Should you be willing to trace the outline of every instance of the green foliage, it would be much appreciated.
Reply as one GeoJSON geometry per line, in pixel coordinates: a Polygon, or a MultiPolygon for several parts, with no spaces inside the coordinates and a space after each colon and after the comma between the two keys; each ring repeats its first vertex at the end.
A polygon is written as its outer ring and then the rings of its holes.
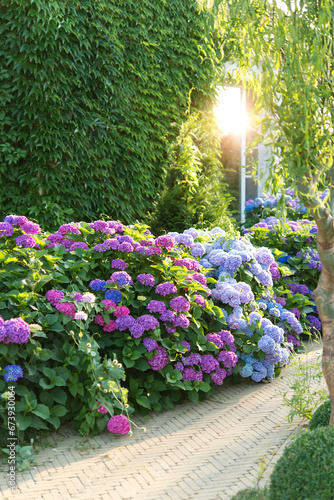
{"type": "Polygon", "coordinates": [[[328,426],[329,424],[330,417],[331,411],[331,401],[327,400],[318,407],[313,414],[309,423],[309,429],[312,430],[316,428],[321,427],[328,426]]]}
{"type": "Polygon", "coordinates": [[[296,416],[307,420],[311,419],[314,411],[322,402],[327,400],[328,396],[328,391],[321,387],[323,374],[319,356],[314,362],[310,362],[308,359],[304,363],[299,359],[296,363],[293,380],[288,386],[289,390],[282,394],[284,405],[290,408],[287,418],[290,424],[296,416]],[[291,395],[291,390],[293,391],[291,395]]]}
{"type": "MultiPolygon", "coordinates": [[[[33,453],[33,444],[24,446],[16,445],[15,448],[15,469],[20,472],[27,470],[32,466],[30,465],[35,465],[35,457],[33,453]]],[[[4,455],[3,463],[11,465],[9,464],[13,463],[9,461],[12,459],[10,457],[10,448],[4,448],[1,450],[3,457],[4,455]]]]}
{"type": "Polygon", "coordinates": [[[311,431],[307,430],[299,435],[291,444],[287,446],[277,463],[271,476],[269,491],[269,496],[270,500],[294,500],[298,499],[311,500],[315,499],[330,500],[333,498],[334,485],[334,456],[333,452],[334,440],[334,426],[322,427],[311,431]]]}
{"type": "Polygon", "coordinates": [[[169,152],[169,163],[165,178],[164,187],[156,202],[156,206],[149,222],[154,232],[159,234],[170,231],[181,231],[192,226],[198,228],[219,226],[226,229],[232,229],[234,225],[232,215],[228,208],[232,199],[227,190],[227,185],[219,159],[220,149],[220,138],[219,131],[212,113],[201,114],[194,113],[189,116],[188,120],[181,125],[178,136],[171,146],[169,152]]]}
{"type": "Polygon", "coordinates": [[[231,62],[237,62],[237,68],[233,76],[253,89],[257,102],[257,111],[266,114],[261,121],[262,137],[258,136],[257,141],[264,141],[273,149],[268,184],[271,193],[276,192],[286,184],[297,187],[302,183],[316,189],[319,182],[323,182],[333,163],[333,142],[332,138],[334,81],[333,62],[333,5],[332,0],[291,2],[284,2],[260,0],[242,0],[230,1],[214,0],[213,4],[217,14],[215,20],[225,38],[225,49],[231,62]]]}
{"type": "Polygon", "coordinates": [[[67,1],[25,0],[18,2],[3,0],[0,11],[1,29],[0,33],[2,66],[0,73],[0,140],[0,203],[2,213],[23,213],[45,225],[50,230],[68,220],[92,220],[104,212],[128,222],[143,215],[150,206],[162,184],[168,144],[175,134],[170,122],[180,122],[187,107],[188,91],[194,87],[193,102],[201,108],[212,91],[212,84],[218,63],[214,41],[206,39],[203,28],[206,12],[199,14],[196,1],[177,0],[153,2],[137,0],[71,0],[67,1]]]}
{"type": "Polygon", "coordinates": [[[267,487],[262,489],[256,488],[248,488],[240,491],[230,499],[233,500],[269,500],[269,491],[267,487]]]}

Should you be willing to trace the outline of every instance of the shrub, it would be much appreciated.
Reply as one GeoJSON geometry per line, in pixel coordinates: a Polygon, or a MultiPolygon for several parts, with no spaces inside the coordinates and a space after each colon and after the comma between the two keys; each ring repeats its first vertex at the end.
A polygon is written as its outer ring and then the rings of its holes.
{"type": "Polygon", "coordinates": [[[214,92],[213,82],[215,69],[219,64],[214,46],[204,35],[205,12],[199,13],[197,2],[178,0],[155,2],[143,2],[139,0],[66,1],[26,0],[15,2],[3,0],[0,11],[2,56],[4,61],[0,74],[1,88],[1,115],[0,184],[5,187],[0,194],[1,215],[14,211],[37,219],[51,230],[68,219],[92,221],[104,213],[130,221],[145,214],[162,185],[168,145],[175,135],[171,122],[180,123],[187,108],[188,93],[193,87],[192,102],[200,108],[214,92]]]}
{"type": "MultiPolygon", "coordinates": [[[[217,227],[212,230],[187,230],[154,238],[145,225],[126,226],[116,221],[99,220],[88,224],[84,222],[63,224],[54,234],[43,234],[39,225],[19,216],[9,215],[0,226],[0,260],[2,264],[0,287],[1,376],[0,391],[6,392],[7,384],[15,384],[20,439],[27,438],[37,430],[58,426],[68,420],[83,434],[99,432],[103,428],[127,430],[123,417],[114,422],[112,418],[132,413],[133,408],[145,411],[170,408],[185,395],[194,402],[209,394],[229,376],[251,378],[255,381],[271,380],[287,362],[292,350],[285,337],[290,331],[300,332],[301,326],[295,316],[276,301],[271,288],[272,281],[270,269],[275,257],[265,248],[257,249],[235,232],[229,234],[217,227]]],[[[6,426],[6,407],[1,407],[1,416],[6,426]]]]}
{"type": "Polygon", "coordinates": [[[321,404],[316,410],[313,414],[311,419],[309,423],[309,426],[310,430],[317,429],[315,428],[327,426],[329,425],[330,416],[331,412],[331,401],[329,400],[321,404]]]}
{"type": "Polygon", "coordinates": [[[163,190],[158,196],[155,204],[155,208],[148,222],[155,234],[159,234],[170,231],[182,231],[190,227],[203,228],[218,226],[225,229],[233,228],[232,217],[228,210],[232,198],[227,192],[227,186],[222,169],[222,165],[218,158],[221,152],[220,148],[219,131],[212,113],[208,112],[200,114],[192,113],[186,122],[181,125],[178,137],[171,145],[168,158],[169,163],[166,173],[163,190]]]}
{"type": "Polygon", "coordinates": [[[330,500],[333,498],[334,484],[334,456],[333,452],[334,440],[334,426],[323,427],[310,431],[307,430],[301,434],[289,445],[285,449],[277,463],[271,476],[270,485],[270,492],[269,496],[270,500],[280,500],[313,499],[330,500]]]}

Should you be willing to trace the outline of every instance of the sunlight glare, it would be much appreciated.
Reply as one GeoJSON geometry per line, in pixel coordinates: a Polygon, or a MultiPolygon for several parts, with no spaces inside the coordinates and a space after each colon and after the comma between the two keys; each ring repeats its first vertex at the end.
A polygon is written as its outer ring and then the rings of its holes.
{"type": "Polygon", "coordinates": [[[238,87],[228,87],[222,88],[222,86],[219,90],[218,106],[215,109],[215,114],[218,125],[224,135],[233,134],[239,134],[246,128],[247,120],[246,111],[242,105],[241,98],[241,89],[238,87]]]}

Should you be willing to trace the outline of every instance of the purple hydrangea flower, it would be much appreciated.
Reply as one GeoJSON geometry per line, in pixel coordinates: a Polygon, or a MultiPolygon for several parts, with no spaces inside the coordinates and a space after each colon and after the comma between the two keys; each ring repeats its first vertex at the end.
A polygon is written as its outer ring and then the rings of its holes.
{"type": "Polygon", "coordinates": [[[0,322],[0,341],[2,341],[6,344],[11,343],[27,343],[29,339],[30,333],[30,326],[21,318],[16,318],[8,320],[3,322],[2,318],[0,317],[1,321],[0,322]]]}
{"type": "Polygon", "coordinates": [[[207,355],[202,355],[200,362],[202,370],[205,373],[210,373],[218,368],[219,368],[219,364],[218,360],[213,357],[213,356],[209,354],[207,355]]]}
{"type": "Polygon", "coordinates": [[[4,218],[4,222],[7,222],[11,224],[12,225],[21,225],[27,222],[29,222],[28,221],[27,217],[23,216],[9,215],[4,218]]]}
{"type": "Polygon", "coordinates": [[[127,264],[124,260],[120,259],[114,259],[111,264],[111,267],[117,269],[119,269],[123,271],[127,268],[127,264]]]}
{"type": "Polygon", "coordinates": [[[189,310],[190,308],[190,304],[186,298],[182,296],[179,296],[172,299],[171,298],[170,305],[171,309],[172,309],[178,312],[184,312],[189,310]]]}
{"type": "Polygon", "coordinates": [[[207,341],[211,342],[217,346],[219,348],[223,348],[224,344],[224,343],[222,340],[220,335],[219,334],[215,334],[211,333],[212,334],[207,334],[206,337],[207,341]]]}
{"type": "Polygon", "coordinates": [[[184,355],[182,358],[182,362],[184,366],[192,366],[200,364],[201,360],[201,355],[197,353],[191,353],[190,355],[186,357],[184,355]]]}
{"type": "Polygon", "coordinates": [[[204,245],[200,243],[195,243],[197,244],[193,244],[190,248],[190,252],[192,256],[196,258],[201,257],[206,253],[206,251],[204,245]]]}
{"type": "Polygon", "coordinates": [[[108,430],[113,433],[116,434],[127,435],[130,430],[130,424],[126,416],[124,415],[115,415],[108,421],[107,426],[108,430]]]}
{"type": "Polygon", "coordinates": [[[198,295],[194,295],[195,302],[202,308],[204,308],[206,304],[205,300],[202,296],[197,294],[198,295]]]}
{"type": "Polygon", "coordinates": [[[0,222],[0,237],[7,236],[9,237],[13,235],[14,233],[14,229],[12,225],[8,222],[0,222]]]}
{"type": "Polygon", "coordinates": [[[216,372],[211,373],[210,376],[215,385],[223,385],[223,382],[227,375],[226,369],[218,368],[214,371],[216,372]]]}
{"type": "Polygon", "coordinates": [[[58,232],[62,234],[66,234],[70,233],[75,234],[81,234],[80,230],[73,221],[72,223],[62,225],[59,227],[58,232]]]}
{"type": "Polygon", "coordinates": [[[151,300],[147,305],[146,307],[149,311],[151,313],[158,313],[162,314],[166,310],[166,306],[164,302],[155,300],[151,300]]]}
{"type": "Polygon", "coordinates": [[[172,322],[175,320],[176,316],[174,312],[168,309],[167,309],[161,314],[160,319],[161,321],[168,322],[172,322]]]}
{"type": "Polygon", "coordinates": [[[131,276],[126,272],[124,271],[117,271],[119,272],[114,272],[110,277],[111,282],[116,283],[120,286],[127,285],[132,285],[133,283],[131,276]]]}
{"type": "Polygon", "coordinates": [[[135,319],[130,315],[125,315],[127,316],[121,316],[117,317],[116,321],[115,321],[117,329],[120,331],[123,331],[127,329],[131,330],[135,323],[135,319]]]}
{"type": "Polygon", "coordinates": [[[148,360],[148,362],[152,370],[156,371],[160,370],[169,363],[169,358],[166,350],[164,347],[156,346],[157,354],[153,355],[153,356],[152,360],[148,360]]]}
{"type": "Polygon", "coordinates": [[[61,291],[51,289],[53,290],[49,290],[45,295],[45,296],[50,303],[54,306],[60,302],[60,300],[64,298],[64,293],[61,291]]]}
{"type": "Polygon", "coordinates": [[[24,233],[34,235],[32,234],[40,233],[41,231],[41,229],[39,225],[33,222],[29,221],[27,221],[20,226],[20,228],[24,233]]]}
{"type": "Polygon", "coordinates": [[[156,246],[165,248],[170,249],[174,247],[176,243],[176,241],[172,236],[168,235],[164,235],[157,238],[156,237],[155,244],[156,246]]]}
{"type": "Polygon", "coordinates": [[[188,258],[183,258],[179,259],[176,259],[174,262],[174,266],[184,266],[189,270],[199,271],[200,267],[200,264],[196,261],[192,259],[188,258]]]}
{"type": "Polygon", "coordinates": [[[25,248],[32,248],[36,246],[36,241],[32,235],[28,234],[24,234],[19,236],[16,238],[16,245],[18,246],[22,246],[25,248]]]}
{"type": "Polygon", "coordinates": [[[75,249],[80,248],[87,250],[89,249],[89,246],[84,242],[73,242],[69,248],[69,251],[75,251],[75,249]]]}
{"type": "Polygon", "coordinates": [[[185,329],[189,327],[190,323],[189,319],[183,314],[179,314],[175,319],[173,323],[173,326],[176,327],[184,328],[185,329]]]}
{"type": "Polygon", "coordinates": [[[137,323],[143,326],[145,331],[152,330],[154,331],[159,325],[159,322],[154,316],[150,315],[143,315],[137,318],[137,323]]]}
{"type": "Polygon", "coordinates": [[[169,282],[158,284],[155,290],[156,293],[160,295],[165,296],[177,292],[177,288],[176,287],[173,283],[169,282]]]}
{"type": "Polygon", "coordinates": [[[238,362],[238,358],[236,354],[234,352],[228,351],[220,351],[220,353],[218,355],[218,361],[222,362],[226,368],[234,367],[237,363],[238,362]]]}
{"type": "Polygon", "coordinates": [[[143,285],[148,286],[154,286],[155,282],[155,279],[153,275],[149,274],[141,274],[137,276],[137,280],[143,285]]]}
{"type": "Polygon", "coordinates": [[[193,245],[194,241],[193,237],[191,235],[187,234],[178,234],[175,238],[176,242],[181,245],[188,246],[186,247],[190,247],[193,245]]]}
{"type": "Polygon", "coordinates": [[[189,367],[186,367],[182,372],[182,380],[185,381],[196,381],[194,380],[202,381],[203,378],[201,370],[200,372],[195,371],[193,368],[189,367]]]}
{"type": "Polygon", "coordinates": [[[145,330],[144,326],[136,322],[129,328],[131,335],[135,338],[140,338],[143,334],[145,330]]]}
{"type": "Polygon", "coordinates": [[[143,343],[146,348],[148,352],[150,352],[155,349],[157,349],[158,345],[157,341],[154,339],[148,338],[148,337],[143,340],[143,343]]]}
{"type": "Polygon", "coordinates": [[[134,249],[131,243],[125,242],[118,244],[118,251],[123,252],[127,252],[129,253],[134,251],[134,249]]]}
{"type": "Polygon", "coordinates": [[[58,311],[63,313],[63,314],[68,316],[70,317],[74,317],[75,311],[75,304],[74,304],[70,302],[58,302],[55,307],[58,311]]]}

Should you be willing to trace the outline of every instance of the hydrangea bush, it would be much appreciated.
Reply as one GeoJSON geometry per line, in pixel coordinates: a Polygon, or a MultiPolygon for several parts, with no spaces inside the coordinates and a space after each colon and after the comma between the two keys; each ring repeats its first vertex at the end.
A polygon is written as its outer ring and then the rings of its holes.
{"type": "MultiPolygon", "coordinates": [[[[273,197],[268,197],[260,201],[257,216],[253,209],[249,212],[248,207],[252,207],[253,203],[246,202],[246,213],[252,214],[252,220],[258,220],[253,225],[243,230],[243,234],[248,236],[254,245],[265,245],[271,249],[275,255],[282,278],[275,283],[279,294],[286,299],[289,306],[296,311],[305,330],[317,335],[321,330],[321,324],[314,301],[312,299],[312,294],[317,285],[322,265],[316,247],[317,226],[311,221],[305,218],[296,218],[301,216],[301,210],[297,203],[299,200],[291,198],[292,191],[287,190],[286,197],[288,198],[287,203],[293,213],[291,221],[287,219],[284,223],[275,216],[279,214],[274,211],[277,204],[277,199],[273,197]],[[282,288],[286,289],[287,286],[292,293],[283,293],[282,288]],[[268,215],[267,209],[269,205],[272,215],[268,215]],[[255,217],[267,216],[261,219],[255,217]],[[269,200],[274,204],[269,204],[269,200]]],[[[327,189],[321,196],[323,200],[328,194],[327,189]]],[[[248,220],[246,225],[250,225],[248,220]]]]}
{"type": "Polygon", "coordinates": [[[53,234],[43,233],[37,223],[10,214],[0,226],[0,259],[2,263],[0,290],[0,341],[1,369],[0,391],[2,395],[1,417],[6,426],[6,396],[9,384],[15,384],[17,397],[17,421],[21,438],[28,437],[36,430],[59,427],[62,422],[69,421],[82,433],[100,432],[105,426],[112,432],[127,433],[130,428],[129,416],[134,409],[145,411],[170,408],[185,395],[194,402],[209,394],[229,377],[236,379],[251,377],[254,381],[271,380],[287,362],[293,348],[293,342],[287,337],[300,335],[302,328],[294,313],[286,309],[272,287],[278,271],[274,256],[266,247],[256,248],[246,237],[240,238],[237,233],[227,234],[219,228],[208,231],[186,230],[182,233],[171,233],[155,238],[144,225],[125,226],[116,221],[99,220],[89,224],[84,222],[64,224],[53,234]]]}

